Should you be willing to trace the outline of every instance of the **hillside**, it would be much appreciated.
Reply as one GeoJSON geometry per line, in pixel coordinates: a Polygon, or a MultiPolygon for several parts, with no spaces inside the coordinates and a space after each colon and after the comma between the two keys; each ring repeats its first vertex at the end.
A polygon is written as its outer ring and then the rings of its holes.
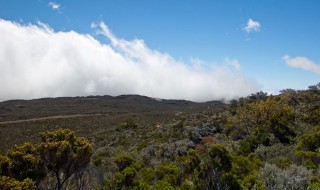
{"type": "Polygon", "coordinates": [[[80,134],[89,137],[93,137],[93,133],[106,128],[113,128],[127,119],[133,119],[141,125],[153,126],[159,123],[167,123],[181,116],[199,112],[203,110],[217,110],[225,105],[218,101],[214,101],[206,103],[198,103],[182,100],[169,100],[155,99],[143,96],[135,95],[122,95],[117,97],[107,96],[71,97],[51,98],[47,98],[31,100],[13,100],[0,102],[0,147],[1,153],[16,144],[28,141],[34,141],[39,132],[47,130],[54,129],[61,127],[67,127],[76,131],[80,134]]]}
{"type": "MultiPolygon", "coordinates": [[[[0,149],[2,154],[10,156],[6,152],[12,148],[14,144],[21,144],[25,142],[39,143],[44,140],[39,137],[40,132],[57,130],[59,128],[67,128],[75,131],[76,135],[88,138],[93,150],[90,163],[81,174],[81,179],[74,174],[65,185],[69,188],[92,189],[227,189],[320,189],[320,127],[320,85],[315,85],[306,90],[284,90],[277,96],[269,96],[265,93],[259,92],[226,104],[216,101],[197,103],[181,100],[161,100],[137,95],[76,97],[50,98],[31,100],[11,100],[0,103],[0,149]]],[[[37,187],[41,189],[52,186],[55,182],[49,174],[44,179],[38,180],[37,187]]]]}

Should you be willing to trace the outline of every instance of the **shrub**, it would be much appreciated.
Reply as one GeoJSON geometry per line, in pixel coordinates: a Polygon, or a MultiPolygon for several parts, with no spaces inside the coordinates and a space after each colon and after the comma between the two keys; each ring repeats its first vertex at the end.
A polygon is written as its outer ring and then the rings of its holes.
{"type": "Polygon", "coordinates": [[[121,171],[125,169],[125,168],[129,166],[135,162],[134,158],[130,154],[126,153],[126,154],[119,155],[115,157],[114,158],[113,160],[117,165],[119,169],[119,171],[121,171]]]}
{"type": "Polygon", "coordinates": [[[131,130],[136,129],[138,127],[134,120],[132,119],[126,119],[124,122],[119,125],[116,129],[116,131],[131,130]]]}
{"type": "Polygon", "coordinates": [[[262,161],[273,163],[277,162],[279,157],[289,157],[293,155],[293,147],[291,146],[286,145],[286,146],[280,143],[269,146],[260,145],[254,152],[262,161]],[[272,161],[275,160],[277,161],[272,161]]]}
{"type": "Polygon", "coordinates": [[[317,169],[317,168],[320,163],[320,131],[319,131],[312,133],[303,135],[300,137],[299,142],[297,148],[296,155],[303,159],[302,160],[308,168],[313,169],[317,169]]]}
{"type": "Polygon", "coordinates": [[[46,176],[46,169],[44,165],[44,161],[40,159],[39,153],[38,152],[33,144],[29,143],[25,143],[21,145],[15,145],[12,149],[8,151],[7,156],[9,160],[10,158],[10,165],[9,170],[8,172],[10,176],[20,181],[25,180],[23,179],[29,178],[36,182],[36,185],[38,185],[42,179],[46,176]]]}
{"type": "Polygon", "coordinates": [[[159,180],[161,181],[157,181],[154,187],[154,190],[173,190],[175,189],[168,181],[164,180],[159,180]]]}
{"type": "Polygon", "coordinates": [[[140,179],[141,179],[148,184],[152,184],[154,180],[156,175],[154,170],[153,169],[149,169],[143,168],[140,174],[140,179]]]}
{"type": "Polygon", "coordinates": [[[183,181],[180,187],[181,190],[196,190],[197,189],[193,181],[192,181],[188,179],[187,179],[183,181]]]}
{"type": "Polygon", "coordinates": [[[275,165],[267,163],[263,169],[262,170],[262,177],[265,183],[266,189],[279,190],[288,189],[295,190],[308,189],[308,186],[312,172],[304,167],[303,166],[291,165],[286,169],[283,170],[279,168],[275,165]]]}
{"type": "Polygon", "coordinates": [[[5,189],[24,190],[36,190],[35,182],[34,182],[29,178],[24,179],[23,181],[19,181],[9,177],[5,176],[0,176],[0,189],[7,190],[5,189]]]}
{"type": "Polygon", "coordinates": [[[164,179],[167,183],[168,182],[173,185],[177,184],[178,181],[180,176],[179,175],[179,169],[176,165],[170,164],[163,163],[165,164],[160,164],[155,170],[157,179],[160,180],[164,179]]]}

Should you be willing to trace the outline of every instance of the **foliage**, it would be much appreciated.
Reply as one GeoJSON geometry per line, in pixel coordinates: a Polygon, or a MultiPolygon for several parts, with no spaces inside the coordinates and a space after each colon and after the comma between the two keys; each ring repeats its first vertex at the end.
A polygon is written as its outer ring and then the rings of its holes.
{"type": "MultiPolygon", "coordinates": [[[[39,104],[37,108],[43,112],[38,116],[49,116],[61,114],[86,114],[72,118],[55,118],[44,120],[3,124],[0,129],[0,141],[10,144],[27,141],[33,142],[14,147],[10,150],[3,148],[0,151],[6,153],[0,156],[0,174],[2,181],[8,181],[8,184],[17,184],[29,180],[36,189],[55,189],[59,188],[70,189],[97,189],[252,189],[320,189],[320,157],[319,153],[320,143],[320,93],[319,84],[311,86],[306,90],[282,90],[280,95],[270,96],[263,92],[258,92],[247,97],[231,101],[229,105],[217,102],[195,103],[184,101],[166,100],[158,101],[144,97],[134,96],[106,97],[89,97],[90,101],[78,96],[79,102],[71,98],[52,99],[44,101],[48,107],[48,113],[41,108],[44,100],[38,100],[39,104]],[[35,138],[34,134],[41,131],[56,129],[60,127],[71,127],[76,133],[88,137],[93,145],[92,149],[87,140],[75,136],[74,131],[59,129],[54,132],[46,132],[41,134],[42,139],[35,138]],[[57,104],[56,109],[51,105],[51,101],[57,104]]],[[[16,110],[11,102],[1,104],[0,113],[6,118],[30,118],[37,115],[34,101],[28,101],[29,105],[20,109],[25,109],[25,115],[20,112],[14,117],[16,110]],[[7,108],[15,111],[8,113],[7,108]]],[[[8,147],[5,143],[1,143],[0,147],[8,147]]]]}
{"type": "Polygon", "coordinates": [[[278,143],[271,146],[269,146],[259,145],[257,149],[255,151],[255,156],[256,154],[258,158],[265,162],[276,164],[279,163],[279,159],[287,157],[287,158],[292,157],[293,157],[294,153],[294,146],[284,145],[280,143],[278,143]]]}
{"type": "Polygon", "coordinates": [[[33,144],[29,143],[23,143],[25,144],[19,146],[15,145],[12,149],[8,151],[7,156],[10,160],[11,163],[9,168],[9,176],[21,181],[27,178],[29,178],[36,182],[37,186],[39,184],[42,179],[46,176],[46,168],[45,168],[43,160],[40,159],[38,150],[36,148],[33,144]]]}
{"type": "Polygon", "coordinates": [[[260,168],[264,165],[262,161],[255,157],[255,155],[251,154],[247,157],[241,155],[239,156],[233,155],[232,160],[232,167],[231,172],[235,177],[240,185],[243,189],[264,189],[264,187],[263,180],[258,177],[258,174],[260,174],[260,168]]]}
{"type": "Polygon", "coordinates": [[[270,164],[266,164],[264,168],[262,170],[262,177],[264,181],[267,190],[268,189],[277,190],[290,189],[295,190],[308,189],[309,181],[312,174],[313,173],[302,166],[291,165],[286,169],[283,170],[274,165],[270,164]]]}
{"type": "Polygon", "coordinates": [[[187,179],[183,181],[180,187],[181,190],[196,190],[196,187],[193,181],[187,179]]]}
{"type": "Polygon", "coordinates": [[[41,133],[42,141],[40,144],[33,145],[32,143],[25,143],[21,145],[16,145],[10,150],[9,150],[5,156],[0,156],[0,173],[2,176],[2,185],[7,188],[13,188],[32,189],[36,187],[41,188],[41,182],[45,182],[45,177],[50,177],[50,172],[52,172],[56,178],[57,181],[56,188],[61,189],[66,181],[74,174],[80,174],[90,161],[92,150],[91,146],[87,140],[87,139],[75,136],[73,131],[66,129],[60,129],[56,131],[41,133]]]}
{"type": "Polygon", "coordinates": [[[192,174],[194,170],[198,167],[201,161],[201,159],[197,152],[194,150],[189,150],[189,151],[186,156],[183,156],[177,157],[176,162],[181,166],[179,167],[183,170],[184,174],[192,174]]]}
{"type": "Polygon", "coordinates": [[[316,129],[317,131],[313,133],[307,134],[302,135],[299,140],[297,147],[296,155],[297,155],[303,159],[302,161],[303,161],[308,168],[313,169],[317,169],[320,163],[320,130],[318,126],[316,129]]]}
{"type": "Polygon", "coordinates": [[[242,104],[238,109],[237,114],[234,116],[229,118],[229,120],[225,126],[226,127],[225,132],[229,135],[235,140],[239,139],[243,139],[240,145],[240,153],[248,154],[248,153],[252,152],[261,144],[268,146],[276,140],[281,143],[287,144],[290,143],[291,139],[296,136],[294,131],[295,127],[295,117],[296,115],[292,107],[285,104],[281,103],[280,99],[271,96],[264,100],[260,100],[242,104]]]}
{"type": "Polygon", "coordinates": [[[0,155],[0,175],[9,175],[10,173],[10,168],[12,164],[11,160],[6,156],[4,156],[0,155]]]}
{"type": "Polygon", "coordinates": [[[137,127],[137,125],[133,119],[127,119],[117,127],[116,130],[119,131],[134,129],[138,128],[137,127]]]}
{"type": "Polygon", "coordinates": [[[221,189],[231,181],[234,181],[233,176],[228,173],[229,172],[230,172],[232,166],[231,157],[229,153],[226,148],[222,145],[220,144],[216,144],[218,145],[213,145],[208,151],[208,155],[206,155],[204,159],[201,163],[196,171],[196,184],[197,188],[204,189],[221,189]]]}
{"type": "Polygon", "coordinates": [[[162,180],[158,181],[155,185],[154,190],[172,190],[176,189],[167,181],[165,180],[162,180]]]}
{"type": "Polygon", "coordinates": [[[179,168],[175,165],[171,164],[167,164],[165,163],[160,165],[155,169],[156,177],[159,180],[163,180],[170,183],[172,185],[176,185],[178,184],[178,180],[180,176],[179,175],[179,168]]]}
{"type": "Polygon", "coordinates": [[[92,149],[90,144],[86,138],[80,137],[76,137],[73,131],[66,129],[59,129],[53,132],[47,132],[41,133],[42,141],[39,145],[39,150],[40,156],[43,161],[50,172],[51,172],[56,176],[57,182],[57,189],[62,189],[63,185],[72,175],[81,171],[89,164],[92,153],[92,149]]]}
{"type": "Polygon", "coordinates": [[[13,178],[12,178],[5,176],[0,176],[0,189],[6,189],[23,190],[35,190],[36,188],[35,182],[34,182],[29,178],[24,179],[23,181],[19,181],[13,178]]]}
{"type": "Polygon", "coordinates": [[[125,169],[125,168],[129,166],[135,162],[134,157],[133,159],[132,155],[128,154],[122,154],[124,155],[119,155],[114,158],[113,160],[117,165],[119,169],[119,171],[121,171],[125,169]]]}

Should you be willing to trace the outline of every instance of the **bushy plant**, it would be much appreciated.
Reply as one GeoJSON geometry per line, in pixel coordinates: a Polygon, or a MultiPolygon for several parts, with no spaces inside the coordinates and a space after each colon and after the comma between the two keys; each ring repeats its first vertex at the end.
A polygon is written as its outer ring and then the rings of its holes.
{"type": "Polygon", "coordinates": [[[283,170],[279,168],[275,165],[267,163],[263,169],[261,174],[265,184],[266,189],[269,190],[281,190],[286,189],[299,190],[308,189],[309,182],[312,175],[312,171],[309,170],[302,166],[298,166],[293,164],[291,165],[287,168],[283,170]]]}
{"type": "Polygon", "coordinates": [[[267,146],[261,145],[255,150],[254,154],[260,159],[265,162],[272,164],[274,164],[283,169],[289,166],[295,159],[294,150],[294,146],[290,145],[284,145],[280,143],[278,143],[271,146],[267,146]]]}
{"type": "Polygon", "coordinates": [[[7,189],[10,190],[36,190],[36,186],[34,181],[33,181],[29,178],[27,178],[21,181],[16,180],[16,179],[5,176],[0,176],[0,189],[7,190],[7,189]]]}
{"type": "Polygon", "coordinates": [[[155,170],[156,176],[158,180],[164,180],[172,185],[177,185],[178,183],[179,177],[180,179],[179,173],[179,169],[176,165],[164,163],[162,164],[160,164],[155,170]]]}
{"type": "Polygon", "coordinates": [[[297,144],[296,155],[298,155],[301,159],[302,157],[302,161],[308,168],[316,170],[318,166],[319,164],[320,166],[320,131],[318,128],[317,131],[313,133],[305,134],[300,137],[298,145],[297,144]]]}
{"type": "Polygon", "coordinates": [[[37,186],[39,184],[41,180],[45,177],[47,172],[46,170],[44,161],[40,158],[39,153],[34,145],[30,143],[25,143],[22,145],[15,145],[12,149],[8,151],[7,155],[10,160],[11,163],[9,169],[10,176],[16,179],[21,181],[27,178],[29,178],[36,182],[37,186]]]}
{"type": "Polygon", "coordinates": [[[135,162],[135,160],[131,154],[125,153],[127,154],[122,154],[117,156],[113,158],[113,160],[117,165],[119,169],[119,171],[121,171],[135,162]]]}
{"type": "Polygon", "coordinates": [[[174,186],[173,186],[167,181],[163,179],[164,180],[161,180],[157,181],[154,187],[154,190],[173,190],[175,189],[174,186]]]}

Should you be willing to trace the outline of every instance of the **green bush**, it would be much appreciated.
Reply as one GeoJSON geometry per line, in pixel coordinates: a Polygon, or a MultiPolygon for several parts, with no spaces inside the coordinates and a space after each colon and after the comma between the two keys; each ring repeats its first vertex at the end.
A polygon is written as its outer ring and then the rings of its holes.
{"type": "Polygon", "coordinates": [[[178,181],[180,176],[179,175],[179,169],[176,165],[164,163],[162,164],[160,164],[155,170],[156,176],[158,180],[162,180],[162,179],[168,182],[172,185],[176,185],[178,181]]]}
{"type": "Polygon", "coordinates": [[[35,182],[34,182],[29,178],[24,179],[23,181],[19,181],[9,177],[4,176],[0,176],[0,189],[7,190],[7,189],[10,190],[36,190],[35,182]]]}
{"type": "Polygon", "coordinates": [[[302,166],[292,165],[291,165],[286,169],[283,170],[279,168],[276,165],[268,164],[268,162],[262,170],[262,178],[264,181],[266,189],[280,190],[287,189],[297,190],[304,189],[308,189],[309,181],[310,183],[310,178],[312,175],[312,171],[309,170],[302,166]]]}
{"type": "Polygon", "coordinates": [[[124,122],[119,125],[116,129],[116,131],[131,130],[136,129],[138,127],[134,120],[132,119],[126,119],[124,122]]]}
{"type": "Polygon", "coordinates": [[[194,182],[188,179],[187,179],[183,181],[180,187],[180,190],[197,190],[196,186],[195,186],[194,182]]]}
{"type": "Polygon", "coordinates": [[[132,156],[132,155],[127,153],[125,154],[117,155],[117,156],[113,158],[113,160],[117,165],[119,169],[119,171],[121,171],[135,162],[135,160],[132,156]]]}
{"type": "Polygon", "coordinates": [[[161,181],[157,181],[154,187],[154,190],[175,190],[175,189],[168,181],[164,180],[159,180],[161,181]]]}
{"type": "Polygon", "coordinates": [[[148,168],[150,169],[144,168],[143,168],[140,174],[140,179],[147,183],[147,184],[151,185],[155,179],[156,175],[155,171],[153,170],[155,169],[148,168]]]}
{"type": "Polygon", "coordinates": [[[309,168],[312,169],[316,170],[317,168],[320,164],[320,131],[318,131],[316,132],[302,135],[299,139],[295,154],[301,158],[303,163],[309,168]]]}

